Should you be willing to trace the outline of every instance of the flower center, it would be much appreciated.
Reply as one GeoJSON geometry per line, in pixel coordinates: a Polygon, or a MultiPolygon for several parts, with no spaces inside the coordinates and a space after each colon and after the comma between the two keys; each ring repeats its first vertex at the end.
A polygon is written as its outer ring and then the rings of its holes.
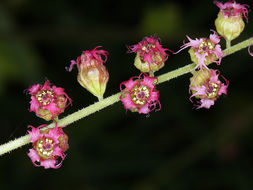
{"type": "Polygon", "coordinates": [[[205,40],[199,45],[199,49],[200,53],[203,53],[208,51],[212,51],[214,49],[214,45],[212,41],[211,43],[211,40],[205,40]]]}
{"type": "Polygon", "coordinates": [[[144,105],[146,101],[149,97],[150,95],[149,88],[143,85],[139,86],[140,87],[136,86],[136,87],[132,89],[131,97],[134,103],[140,105],[144,105]]]}
{"type": "Polygon", "coordinates": [[[39,91],[36,96],[37,101],[41,103],[41,104],[45,106],[46,105],[48,105],[50,103],[54,96],[54,92],[49,90],[42,90],[44,91],[39,91]]]}
{"type": "Polygon", "coordinates": [[[210,83],[206,91],[207,95],[207,98],[212,99],[210,98],[215,98],[217,95],[219,87],[217,83],[210,83]]]}
{"type": "Polygon", "coordinates": [[[47,159],[49,158],[53,151],[53,147],[54,143],[53,145],[54,141],[52,139],[48,138],[43,138],[45,139],[39,139],[36,144],[36,149],[39,155],[44,158],[47,159]]]}

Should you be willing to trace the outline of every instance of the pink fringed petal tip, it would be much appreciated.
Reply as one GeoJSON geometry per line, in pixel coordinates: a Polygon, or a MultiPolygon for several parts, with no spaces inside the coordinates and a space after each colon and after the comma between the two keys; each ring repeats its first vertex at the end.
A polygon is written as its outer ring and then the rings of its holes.
{"type": "Polygon", "coordinates": [[[214,2],[220,9],[220,10],[226,19],[230,17],[240,17],[242,14],[248,23],[248,11],[249,5],[245,4],[241,4],[237,3],[234,1],[230,1],[223,4],[220,2],[216,1],[214,2]]]}

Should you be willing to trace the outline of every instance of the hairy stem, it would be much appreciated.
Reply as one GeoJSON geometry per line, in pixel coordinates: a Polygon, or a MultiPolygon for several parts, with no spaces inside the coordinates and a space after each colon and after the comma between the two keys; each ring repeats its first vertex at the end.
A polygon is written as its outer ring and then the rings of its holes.
{"type": "MultiPolygon", "coordinates": [[[[71,114],[59,120],[58,121],[58,126],[61,127],[68,125],[87,116],[115,103],[119,101],[120,93],[120,92],[101,100],[89,106],[71,114]]],[[[192,71],[196,65],[192,63],[180,68],[158,76],[158,84],[165,82],[177,77],[188,73],[192,71]]],[[[2,155],[8,152],[9,152],[29,143],[30,141],[30,135],[28,134],[26,135],[18,138],[8,142],[0,146],[0,155],[2,155]]],[[[245,48],[249,46],[253,45],[253,42],[252,37],[248,39],[224,50],[223,52],[226,56],[236,52],[245,48]]],[[[51,128],[55,127],[55,123],[53,122],[46,127],[40,129],[42,129],[51,128]]]]}

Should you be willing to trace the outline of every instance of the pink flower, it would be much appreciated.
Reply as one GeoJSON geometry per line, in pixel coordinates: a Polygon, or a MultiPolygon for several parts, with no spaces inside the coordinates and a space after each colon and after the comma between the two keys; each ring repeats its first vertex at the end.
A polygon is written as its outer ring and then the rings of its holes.
{"type": "Polygon", "coordinates": [[[229,82],[223,77],[224,81],[225,79],[226,84],[222,83],[218,78],[219,74],[218,70],[214,70],[210,69],[211,70],[201,70],[196,73],[191,79],[191,83],[189,88],[192,93],[190,100],[193,97],[200,99],[201,99],[198,106],[197,105],[197,109],[202,108],[206,108],[208,109],[213,105],[217,98],[223,94],[227,95],[227,88],[229,84],[229,82]]]}
{"type": "Polygon", "coordinates": [[[39,84],[35,84],[30,87],[27,91],[31,96],[30,107],[29,111],[31,112],[35,112],[37,116],[45,119],[46,120],[52,120],[65,110],[64,109],[70,104],[71,104],[71,100],[66,93],[65,93],[63,88],[57,87],[56,86],[50,87],[50,83],[47,79],[43,85],[39,84]],[[67,101],[70,103],[66,106],[67,101]]]}
{"type": "Polygon", "coordinates": [[[129,109],[133,112],[137,112],[141,114],[147,114],[152,111],[156,109],[156,111],[159,111],[161,106],[159,100],[159,91],[156,90],[154,85],[157,81],[157,77],[150,77],[146,74],[145,73],[141,73],[138,77],[133,77],[128,80],[129,81],[122,82],[120,86],[121,92],[121,94],[120,99],[124,105],[125,109],[129,109]],[[156,107],[158,104],[159,108],[157,110],[156,107]]]}
{"type": "Polygon", "coordinates": [[[76,61],[72,60],[69,68],[68,71],[72,70],[74,65],[77,65],[78,71],[78,75],[77,79],[80,85],[87,89],[87,90],[100,99],[102,99],[104,94],[109,77],[109,74],[106,68],[103,64],[107,61],[107,58],[108,52],[104,50],[98,50],[97,48],[101,47],[100,45],[92,50],[83,51],[82,55],[78,57],[76,61]],[[102,57],[103,55],[104,59],[102,57]]]}
{"type": "Polygon", "coordinates": [[[155,37],[151,36],[153,37],[145,37],[142,41],[135,45],[129,46],[128,49],[129,49],[128,53],[137,53],[135,60],[135,66],[142,72],[154,72],[158,70],[164,66],[164,62],[168,59],[168,55],[165,51],[170,49],[163,49],[159,42],[159,38],[155,37]]]}
{"type": "Polygon", "coordinates": [[[230,17],[241,17],[242,13],[247,22],[248,22],[248,12],[247,8],[249,8],[249,5],[243,4],[239,4],[234,1],[229,1],[223,4],[220,2],[216,1],[214,2],[219,8],[223,15],[226,19],[230,17]]]}
{"type": "Polygon", "coordinates": [[[27,130],[30,135],[30,141],[33,145],[33,148],[30,149],[28,155],[35,166],[43,166],[45,169],[52,168],[56,169],[60,167],[66,155],[64,153],[68,148],[68,136],[63,132],[62,128],[57,127],[57,125],[52,129],[40,130],[41,127],[45,127],[47,125],[42,125],[37,128],[32,127],[34,126],[29,126],[31,129],[31,131],[27,130]],[[62,159],[59,163],[58,158],[62,159]]]}
{"type": "Polygon", "coordinates": [[[185,36],[188,38],[189,42],[184,44],[181,48],[177,53],[181,51],[186,48],[191,47],[189,51],[191,58],[191,59],[195,64],[196,62],[196,67],[193,69],[198,69],[198,67],[201,71],[203,68],[208,69],[207,65],[213,62],[220,64],[223,54],[221,48],[219,44],[220,40],[220,38],[214,30],[213,32],[215,33],[211,34],[210,33],[209,39],[205,38],[196,39],[194,40],[189,37],[190,36],[185,36]]]}

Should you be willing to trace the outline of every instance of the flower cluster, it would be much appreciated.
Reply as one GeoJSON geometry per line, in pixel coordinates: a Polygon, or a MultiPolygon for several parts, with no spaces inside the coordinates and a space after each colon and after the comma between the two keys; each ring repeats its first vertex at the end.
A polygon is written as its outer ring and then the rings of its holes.
{"type": "Polygon", "coordinates": [[[57,122],[56,118],[62,113],[68,105],[72,103],[72,102],[68,95],[65,93],[64,88],[54,86],[50,87],[50,83],[47,79],[44,84],[35,84],[30,87],[27,91],[31,96],[30,107],[29,111],[34,113],[39,117],[44,119],[48,121],[52,119],[55,123],[55,127],[52,129],[47,128],[46,125],[42,125],[36,128],[30,125],[31,131],[27,130],[30,135],[30,141],[33,145],[33,148],[29,151],[28,155],[35,166],[42,166],[46,169],[51,168],[57,169],[61,166],[62,162],[65,158],[64,152],[68,149],[68,136],[64,133],[62,129],[57,126],[57,122]],[[58,161],[60,158],[60,162],[58,161]]]}
{"type": "MultiPolygon", "coordinates": [[[[33,84],[27,91],[31,96],[30,107],[29,111],[34,112],[39,117],[48,121],[53,120],[54,128],[50,128],[46,125],[41,125],[37,128],[30,126],[31,130],[28,131],[33,148],[30,149],[28,155],[35,166],[41,166],[46,169],[51,168],[59,168],[66,156],[65,152],[68,148],[68,137],[63,131],[62,127],[57,126],[58,117],[72,101],[65,92],[64,88],[53,86],[52,87],[47,79],[44,84],[33,84]]],[[[152,111],[158,111],[162,108],[159,99],[159,91],[155,88],[159,78],[154,77],[154,73],[163,67],[168,57],[167,50],[172,50],[162,48],[158,37],[150,36],[152,37],[146,37],[136,45],[128,46],[129,53],[136,53],[134,64],[141,72],[138,76],[131,77],[130,79],[121,83],[120,88],[121,92],[120,99],[125,109],[142,114],[148,114],[152,111]]],[[[193,98],[197,99],[196,107],[209,109],[222,94],[226,95],[229,81],[222,76],[224,83],[219,79],[220,73],[217,69],[210,69],[208,66],[212,63],[220,64],[224,55],[221,49],[220,42],[220,37],[215,31],[207,38],[200,38],[192,39],[187,35],[188,43],[184,43],[176,54],[190,46],[189,52],[191,59],[195,64],[190,81],[189,90],[191,94],[190,101],[194,102],[193,98]]],[[[76,64],[78,71],[77,79],[79,84],[102,101],[109,77],[109,74],[104,64],[107,60],[108,52],[104,50],[98,49],[102,46],[98,46],[93,49],[84,51],[76,60],[72,60],[68,71],[71,71],[76,64]]],[[[244,27],[242,16],[248,21],[248,6],[237,4],[234,0],[224,4],[217,2],[214,3],[221,9],[215,22],[216,29],[220,35],[224,37],[228,42],[240,35],[244,27]]]]}

